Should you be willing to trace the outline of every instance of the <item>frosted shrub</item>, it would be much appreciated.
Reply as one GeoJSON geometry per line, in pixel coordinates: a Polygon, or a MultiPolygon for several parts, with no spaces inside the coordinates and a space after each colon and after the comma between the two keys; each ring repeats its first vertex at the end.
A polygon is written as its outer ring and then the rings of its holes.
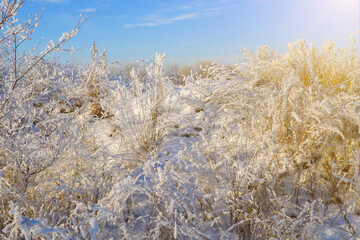
{"type": "Polygon", "coordinates": [[[358,227],[354,223],[359,212],[360,185],[359,180],[360,140],[359,58],[355,49],[343,50],[328,42],[320,49],[301,40],[289,45],[289,52],[281,56],[266,46],[253,53],[245,51],[248,62],[233,68],[207,63],[183,79],[185,84],[176,86],[162,71],[166,55],[156,54],[154,62],[140,62],[128,65],[127,74],[115,80],[109,78],[105,52],[98,54],[96,46],[92,47],[92,61],[87,65],[64,65],[43,59],[46,55],[60,47],[77,32],[84,20],[70,33],[64,34],[57,43],[51,42],[40,55],[30,54],[20,58],[12,50],[18,48],[22,38],[26,40],[37,26],[37,15],[26,25],[16,25],[16,13],[25,1],[3,1],[0,5],[3,18],[0,22],[3,54],[0,59],[2,81],[0,87],[0,238],[9,239],[253,239],[305,239],[322,238],[327,229],[336,228],[336,238],[358,238],[358,227]]]}
{"type": "MultiPolygon", "coordinates": [[[[316,199],[322,199],[326,204],[335,203],[341,208],[346,200],[346,194],[351,191],[346,183],[340,179],[353,173],[352,157],[359,146],[359,116],[355,114],[359,101],[358,94],[350,89],[357,89],[358,81],[354,76],[358,71],[359,59],[355,57],[355,52],[351,52],[346,56],[351,56],[345,62],[341,50],[334,50],[326,44],[323,50],[318,50],[299,41],[294,45],[290,45],[290,52],[283,56],[278,56],[266,48],[261,48],[257,54],[250,54],[249,66],[239,72],[240,76],[250,75],[249,83],[253,86],[247,90],[250,99],[242,103],[250,102],[253,107],[245,113],[252,113],[249,118],[245,115],[241,120],[245,125],[248,121],[249,136],[254,136],[258,141],[249,140],[250,145],[256,151],[252,161],[256,159],[271,169],[271,178],[274,182],[273,189],[279,197],[284,196],[291,196],[291,203],[298,207],[303,206],[304,202],[316,199]],[[320,75],[319,69],[312,69],[308,66],[315,63],[330,67],[333,70],[323,71],[320,75]],[[295,48],[298,44],[299,49],[295,48]]],[[[227,104],[224,108],[236,109],[240,112],[244,108],[242,104],[227,104]]],[[[241,93],[245,85],[239,85],[241,93]]],[[[256,176],[262,175],[257,171],[256,176]]],[[[296,217],[300,213],[295,211],[296,217]]],[[[261,173],[265,170],[260,167],[261,173]]]]}
{"type": "MultiPolygon", "coordinates": [[[[254,54],[247,52],[249,63],[238,67],[237,74],[241,78],[236,78],[233,74],[222,71],[210,79],[188,80],[186,86],[191,89],[191,102],[201,106],[204,126],[197,140],[201,154],[192,157],[198,159],[202,155],[214,173],[201,176],[204,191],[218,196],[216,182],[224,189],[229,189],[227,196],[219,206],[231,206],[218,211],[231,215],[222,214],[221,219],[232,219],[227,223],[228,229],[225,234],[235,233],[243,237],[267,238],[272,237],[300,237],[300,233],[307,228],[307,238],[315,231],[320,231],[325,218],[321,209],[330,204],[336,204],[341,210],[348,205],[343,203],[353,200],[352,192],[356,189],[349,189],[346,176],[351,176],[357,168],[353,161],[359,142],[359,116],[357,112],[359,98],[353,89],[358,89],[357,68],[359,61],[354,51],[334,50],[326,44],[323,51],[309,46],[300,41],[290,47],[290,53],[283,55],[278,55],[267,47],[261,48],[254,54]],[[308,218],[303,214],[309,202],[313,202],[317,207],[313,208],[318,217],[312,225],[298,224],[308,218]],[[332,70],[315,73],[308,69],[308,62],[331,66],[332,70]],[[288,224],[295,226],[292,231],[278,231],[288,224]],[[344,61],[344,57],[349,64],[337,65],[338,61],[344,61]],[[288,64],[292,62],[298,62],[294,70],[288,64]],[[275,222],[274,215],[278,216],[275,222]],[[300,49],[295,49],[298,44],[300,49]]],[[[346,224],[353,233],[351,224],[346,224]]]]}
{"type": "Polygon", "coordinates": [[[99,57],[98,52],[94,42],[94,44],[91,50],[92,54],[92,61],[90,65],[87,69],[83,69],[84,74],[83,78],[86,79],[87,87],[88,91],[87,95],[89,96],[89,100],[91,104],[90,109],[90,115],[95,116],[100,118],[105,117],[109,115],[109,113],[105,111],[101,105],[101,98],[103,98],[107,86],[104,82],[108,80],[107,75],[106,63],[107,64],[105,49],[99,57]]]}
{"type": "Polygon", "coordinates": [[[23,55],[17,55],[23,43],[28,40],[38,25],[40,12],[27,19],[18,19],[17,15],[26,1],[2,1],[0,5],[1,17],[0,25],[1,51],[2,52],[0,66],[2,79],[0,87],[0,116],[1,122],[0,133],[1,151],[2,157],[0,161],[0,196],[1,200],[0,207],[0,228],[14,229],[0,233],[2,238],[6,236],[17,238],[21,236],[29,239],[31,234],[25,231],[30,230],[30,226],[20,225],[25,222],[35,223],[39,228],[51,228],[44,219],[33,220],[51,213],[54,199],[47,198],[47,194],[53,190],[47,184],[51,182],[56,182],[49,173],[54,170],[59,162],[66,158],[69,148],[72,144],[76,145],[77,139],[74,135],[77,128],[72,114],[59,114],[59,110],[64,101],[69,102],[60,86],[65,72],[60,70],[55,63],[48,62],[45,58],[50,53],[59,49],[75,35],[79,29],[86,21],[87,17],[81,19],[72,31],[63,35],[57,42],[51,41],[43,51],[38,51],[34,48],[29,51],[25,51],[23,55]]]}
{"type": "Polygon", "coordinates": [[[148,159],[141,168],[139,168],[135,175],[121,178],[114,186],[109,195],[103,199],[102,203],[110,210],[116,213],[116,223],[121,237],[130,238],[134,237],[138,238],[143,237],[150,239],[156,238],[158,239],[197,238],[207,238],[213,236],[215,229],[210,228],[211,224],[206,217],[201,214],[202,210],[206,206],[201,204],[201,202],[206,203],[201,190],[197,188],[199,177],[198,173],[203,171],[203,162],[198,162],[186,161],[186,153],[179,153],[173,161],[169,162],[164,159],[148,159]]]}
{"type": "Polygon", "coordinates": [[[131,80],[126,84],[118,83],[113,90],[115,104],[114,124],[123,144],[128,148],[126,149],[141,159],[145,159],[148,154],[154,151],[161,140],[165,132],[167,119],[171,106],[166,106],[165,103],[172,88],[172,84],[164,75],[162,71],[162,66],[165,60],[165,55],[156,54],[155,62],[150,63],[145,67],[146,73],[144,76],[140,76],[137,68],[133,68],[131,72],[131,80]]]}

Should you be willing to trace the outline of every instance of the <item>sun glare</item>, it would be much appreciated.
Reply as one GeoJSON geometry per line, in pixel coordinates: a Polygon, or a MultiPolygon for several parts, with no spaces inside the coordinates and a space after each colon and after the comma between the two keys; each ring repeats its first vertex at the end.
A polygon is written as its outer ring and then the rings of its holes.
{"type": "Polygon", "coordinates": [[[359,0],[322,0],[318,1],[313,1],[316,8],[312,10],[321,17],[334,20],[341,24],[353,24],[359,26],[359,13],[360,11],[359,0]]]}

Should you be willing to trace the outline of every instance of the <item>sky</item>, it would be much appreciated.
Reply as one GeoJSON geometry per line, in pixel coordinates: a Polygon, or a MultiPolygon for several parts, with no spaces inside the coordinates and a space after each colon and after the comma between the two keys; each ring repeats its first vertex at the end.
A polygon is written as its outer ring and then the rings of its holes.
{"type": "MultiPolygon", "coordinates": [[[[79,32],[64,48],[69,49],[73,47],[78,50],[72,55],[68,53],[58,53],[54,55],[67,60],[74,58],[80,61],[85,61],[91,58],[90,48],[94,41],[100,51],[106,49],[108,60],[123,63],[136,60],[147,59],[152,60],[157,52],[166,53],[168,62],[176,62],[180,64],[191,64],[200,59],[209,60],[225,64],[238,62],[243,48],[254,51],[261,46],[266,45],[285,53],[288,44],[302,38],[308,43],[313,42],[318,46],[324,43],[325,39],[336,42],[337,47],[347,48],[351,43],[349,36],[360,28],[360,0],[103,0],[49,0],[43,2],[42,6],[46,8],[37,30],[32,36],[32,40],[24,47],[29,47],[43,37],[42,43],[45,47],[46,41],[59,39],[63,32],[70,31],[78,21],[80,14],[94,13],[79,32]]],[[[26,16],[38,10],[41,0],[34,0],[26,5],[19,16],[26,16]]],[[[360,34],[356,34],[356,47],[360,46],[360,34]]]]}

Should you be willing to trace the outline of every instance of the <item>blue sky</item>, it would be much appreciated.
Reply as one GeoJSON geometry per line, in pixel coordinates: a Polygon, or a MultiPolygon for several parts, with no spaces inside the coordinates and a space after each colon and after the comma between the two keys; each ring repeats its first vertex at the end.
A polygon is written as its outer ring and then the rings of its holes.
{"type": "MultiPolygon", "coordinates": [[[[228,63],[237,63],[236,56],[241,56],[241,50],[245,48],[255,51],[259,46],[267,45],[282,52],[286,51],[287,44],[301,38],[319,45],[323,43],[325,38],[330,41],[335,41],[339,47],[348,47],[350,43],[349,35],[360,29],[360,11],[359,0],[105,0],[100,7],[101,0],[50,0],[45,3],[46,9],[37,32],[33,35],[33,39],[44,37],[43,42],[61,37],[62,32],[69,31],[77,22],[80,14],[90,12],[97,8],[96,12],[81,30],[76,37],[67,44],[65,48],[73,47],[80,50],[73,55],[67,54],[60,54],[62,59],[76,58],[82,61],[90,58],[90,47],[94,41],[100,50],[106,49],[109,61],[127,62],[137,59],[153,59],[155,52],[166,52],[168,62],[192,63],[200,59],[209,59],[217,62],[228,63]]],[[[35,11],[41,1],[36,0],[23,8],[22,15],[35,11]]],[[[359,46],[359,33],[356,38],[359,46]]]]}

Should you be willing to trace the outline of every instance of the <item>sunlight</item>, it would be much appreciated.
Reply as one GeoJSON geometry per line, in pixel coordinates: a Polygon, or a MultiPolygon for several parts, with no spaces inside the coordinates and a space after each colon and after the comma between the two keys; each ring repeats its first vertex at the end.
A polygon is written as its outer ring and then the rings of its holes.
{"type": "Polygon", "coordinates": [[[313,1],[313,5],[312,14],[317,15],[322,18],[336,20],[340,24],[356,24],[359,28],[359,0],[321,0],[319,1],[313,1]],[[355,14],[358,16],[355,20],[350,18],[351,14],[355,14]]]}

